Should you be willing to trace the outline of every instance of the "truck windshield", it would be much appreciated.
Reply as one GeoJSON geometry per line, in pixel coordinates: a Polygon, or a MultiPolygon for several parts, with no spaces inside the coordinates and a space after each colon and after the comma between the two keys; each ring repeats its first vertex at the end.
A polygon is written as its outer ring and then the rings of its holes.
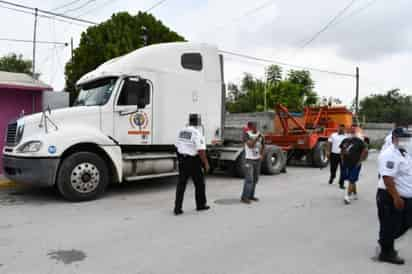
{"type": "Polygon", "coordinates": [[[77,98],[74,103],[74,106],[91,106],[104,105],[109,100],[114,88],[117,78],[118,77],[110,77],[108,78],[100,79],[96,81],[83,85],[77,98]]]}

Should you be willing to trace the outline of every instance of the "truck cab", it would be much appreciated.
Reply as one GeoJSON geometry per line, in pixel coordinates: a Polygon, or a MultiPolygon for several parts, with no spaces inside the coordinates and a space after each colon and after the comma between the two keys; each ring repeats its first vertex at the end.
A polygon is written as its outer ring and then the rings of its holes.
{"type": "Polygon", "coordinates": [[[7,132],[7,138],[3,153],[5,174],[9,179],[19,182],[45,186],[55,185],[65,198],[75,201],[94,199],[103,193],[109,182],[116,183],[177,175],[177,163],[174,144],[179,130],[187,124],[189,113],[199,113],[202,117],[204,133],[208,145],[222,142],[224,95],[221,58],[216,47],[205,44],[183,42],[154,45],[139,49],[128,54],[108,61],[82,77],[77,83],[80,92],[72,108],[48,111],[20,118],[10,123],[7,132]]]}

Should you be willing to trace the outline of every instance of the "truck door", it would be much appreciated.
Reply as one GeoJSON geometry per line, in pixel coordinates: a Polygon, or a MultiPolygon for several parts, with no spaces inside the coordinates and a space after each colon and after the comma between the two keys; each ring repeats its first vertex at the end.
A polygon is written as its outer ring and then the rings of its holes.
{"type": "Polygon", "coordinates": [[[135,77],[128,77],[123,80],[118,98],[114,108],[114,131],[115,139],[122,145],[144,145],[152,143],[152,115],[153,89],[151,84],[148,80],[135,77]]]}

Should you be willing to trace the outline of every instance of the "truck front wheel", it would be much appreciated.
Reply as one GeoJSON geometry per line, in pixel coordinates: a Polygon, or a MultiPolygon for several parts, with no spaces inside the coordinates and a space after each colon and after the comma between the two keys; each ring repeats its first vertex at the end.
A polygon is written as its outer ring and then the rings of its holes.
{"type": "Polygon", "coordinates": [[[94,153],[86,152],[77,152],[64,159],[60,166],[56,184],[61,195],[66,199],[70,201],[86,201],[95,199],[103,194],[109,182],[109,175],[107,166],[100,156],[94,153]]]}

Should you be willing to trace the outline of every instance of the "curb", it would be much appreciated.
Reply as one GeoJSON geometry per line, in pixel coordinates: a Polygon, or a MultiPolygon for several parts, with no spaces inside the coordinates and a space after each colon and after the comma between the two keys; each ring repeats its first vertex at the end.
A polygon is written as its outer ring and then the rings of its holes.
{"type": "Polygon", "coordinates": [[[12,181],[6,180],[0,180],[0,189],[4,189],[13,188],[17,187],[18,184],[12,181]]]}

